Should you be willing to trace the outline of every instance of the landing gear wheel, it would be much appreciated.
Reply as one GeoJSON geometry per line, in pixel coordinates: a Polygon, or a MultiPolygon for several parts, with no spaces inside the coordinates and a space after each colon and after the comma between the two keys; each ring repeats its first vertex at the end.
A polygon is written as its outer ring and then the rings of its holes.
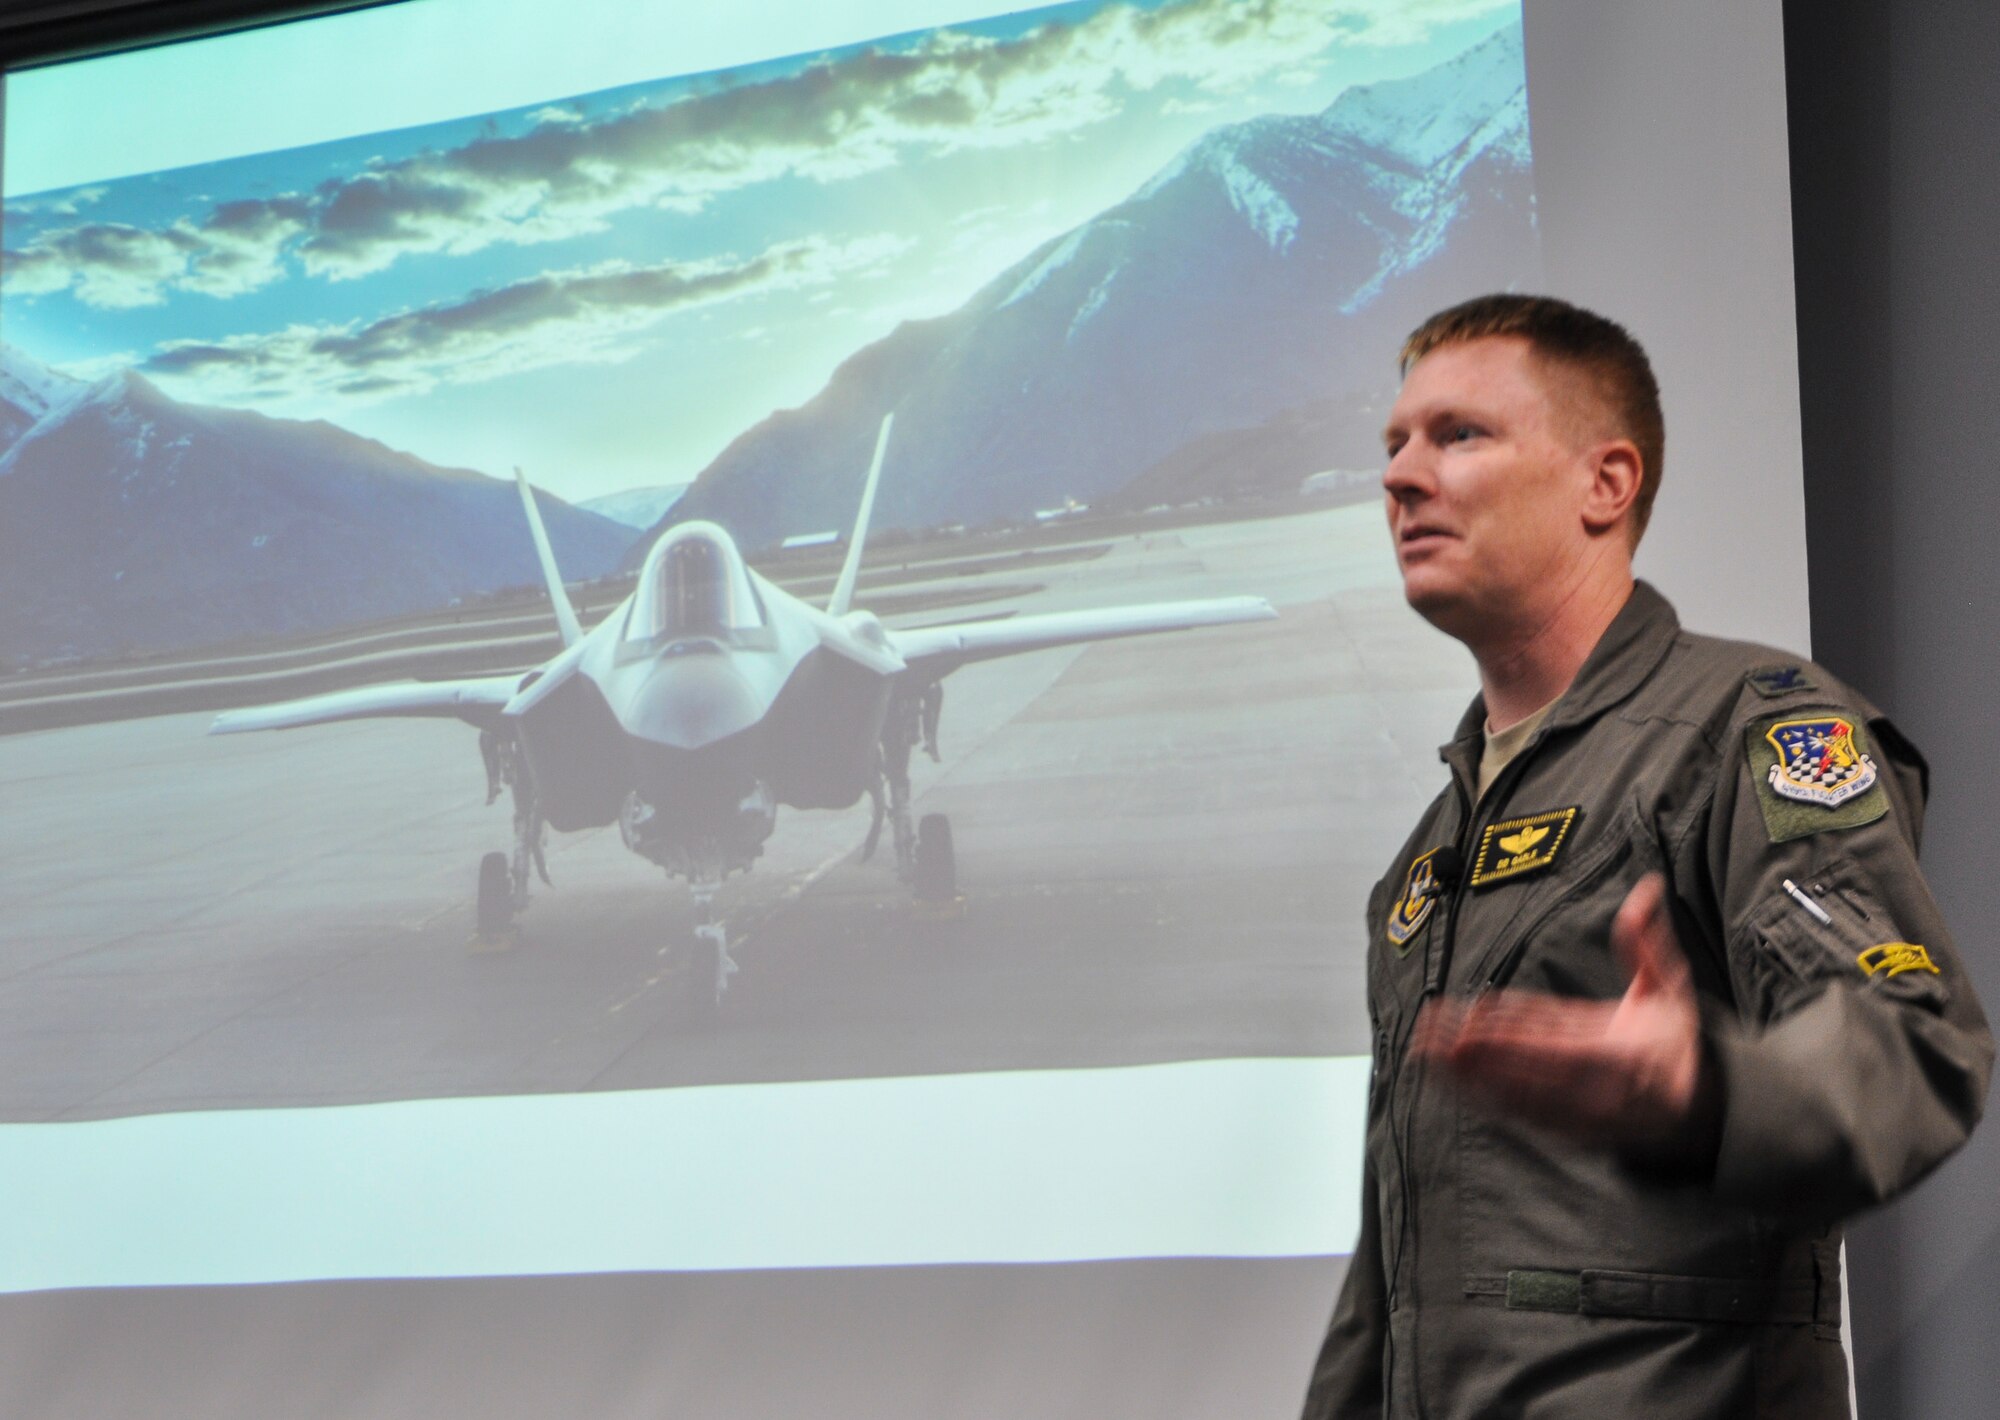
{"type": "Polygon", "coordinates": [[[957,898],[955,857],[949,820],[944,814],[927,814],[919,821],[912,876],[912,892],[918,901],[930,903],[949,903],[957,898]]]}
{"type": "Polygon", "coordinates": [[[514,913],[514,892],[508,855],[498,851],[485,854],[480,861],[474,930],[479,938],[489,940],[503,936],[512,925],[514,913]]]}

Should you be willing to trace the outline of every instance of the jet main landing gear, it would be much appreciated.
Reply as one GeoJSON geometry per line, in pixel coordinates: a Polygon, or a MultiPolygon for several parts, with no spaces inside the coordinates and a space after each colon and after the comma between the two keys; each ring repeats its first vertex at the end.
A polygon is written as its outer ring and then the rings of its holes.
{"type": "Polygon", "coordinates": [[[514,842],[511,854],[498,852],[486,853],[480,861],[475,912],[475,941],[488,944],[504,942],[512,930],[515,916],[528,905],[531,870],[546,885],[551,883],[545,860],[546,823],[540,811],[528,765],[516,736],[487,731],[480,735],[480,748],[487,774],[487,804],[494,803],[503,787],[511,790],[514,842]]]}
{"type": "Polygon", "coordinates": [[[909,886],[917,903],[933,909],[954,909],[962,902],[957,889],[954,848],[949,820],[943,814],[926,814],[919,822],[913,814],[910,766],[912,751],[921,746],[934,761],[938,760],[937,731],[942,698],[942,688],[933,680],[914,689],[901,688],[893,695],[884,722],[877,757],[877,776],[870,789],[875,811],[862,855],[865,860],[876,846],[885,817],[891,829],[899,878],[909,886]]]}
{"type": "Polygon", "coordinates": [[[480,861],[475,916],[475,934],[481,941],[493,941],[503,936],[511,927],[514,915],[512,886],[510,881],[508,856],[504,853],[496,851],[485,854],[480,861]]]}

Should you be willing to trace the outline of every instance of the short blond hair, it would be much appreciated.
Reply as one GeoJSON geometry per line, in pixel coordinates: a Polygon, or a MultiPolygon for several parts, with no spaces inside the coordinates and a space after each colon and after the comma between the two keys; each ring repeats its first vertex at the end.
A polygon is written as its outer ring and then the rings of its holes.
{"type": "Polygon", "coordinates": [[[1405,375],[1420,359],[1441,347],[1492,337],[1522,337],[1541,361],[1582,376],[1585,391],[1608,413],[1620,436],[1629,439],[1641,455],[1641,484],[1633,505],[1633,542],[1646,528],[1663,471],[1665,430],[1657,382],[1643,347],[1621,324],[1554,297],[1500,293],[1478,297],[1432,315],[1409,335],[1400,351],[1400,372],[1405,375]]]}

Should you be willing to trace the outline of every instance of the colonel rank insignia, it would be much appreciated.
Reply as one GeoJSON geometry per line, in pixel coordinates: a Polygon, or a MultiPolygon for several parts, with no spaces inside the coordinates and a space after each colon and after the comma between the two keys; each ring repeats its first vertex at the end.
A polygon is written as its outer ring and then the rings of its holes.
{"type": "Polygon", "coordinates": [[[1768,698],[1774,698],[1814,688],[1813,682],[1806,676],[1802,668],[1794,665],[1782,665],[1762,668],[1749,673],[1746,680],[1760,694],[1768,698]]]}
{"type": "Polygon", "coordinates": [[[1778,761],[1770,766],[1766,779],[1777,796],[1832,809],[1866,792],[1878,779],[1875,763],[1857,747],[1853,724],[1838,715],[1812,718],[1781,720],[1770,726],[1765,737],[1778,752],[1778,761]]]}
{"type": "Polygon", "coordinates": [[[1411,941],[1429,919],[1440,890],[1433,860],[1440,849],[1434,848],[1415,859],[1411,865],[1402,895],[1390,910],[1386,931],[1388,941],[1400,955],[1406,952],[1411,941]]]}

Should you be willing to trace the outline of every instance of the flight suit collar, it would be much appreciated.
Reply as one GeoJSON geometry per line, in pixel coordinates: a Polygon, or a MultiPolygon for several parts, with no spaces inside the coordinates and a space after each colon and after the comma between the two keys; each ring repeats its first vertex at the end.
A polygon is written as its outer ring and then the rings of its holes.
{"type": "MultiPolygon", "coordinates": [[[[1672,605],[1646,581],[1637,580],[1626,603],[1599,640],[1568,689],[1561,696],[1530,744],[1538,743],[1553,732],[1586,723],[1634,694],[1663,660],[1681,627],[1672,605]]],[[[1452,740],[1439,748],[1440,757],[1467,789],[1475,783],[1487,716],[1483,695],[1475,696],[1456,729],[1452,740]]]]}

